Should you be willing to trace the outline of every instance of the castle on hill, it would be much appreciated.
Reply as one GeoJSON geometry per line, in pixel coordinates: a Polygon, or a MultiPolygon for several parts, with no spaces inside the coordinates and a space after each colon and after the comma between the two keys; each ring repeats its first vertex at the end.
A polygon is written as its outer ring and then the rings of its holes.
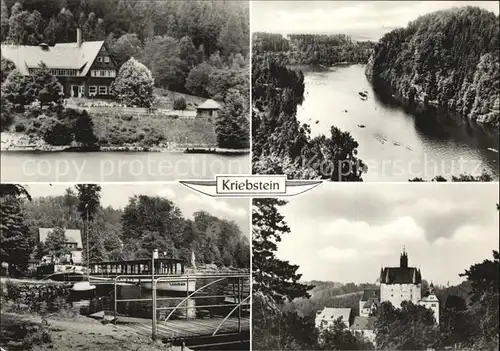
{"type": "Polygon", "coordinates": [[[334,320],[341,316],[343,321],[352,331],[361,333],[374,343],[375,335],[373,326],[375,318],[373,314],[381,303],[388,301],[398,309],[403,301],[411,301],[412,303],[421,305],[433,311],[435,322],[439,325],[439,300],[433,291],[432,283],[428,292],[422,299],[422,275],[420,270],[415,267],[409,267],[408,262],[408,254],[404,248],[401,254],[399,267],[386,267],[381,269],[378,281],[380,286],[376,289],[367,289],[363,291],[363,294],[359,302],[359,316],[353,316],[350,308],[325,308],[317,312],[315,322],[317,328],[325,328],[332,324],[334,320]]]}

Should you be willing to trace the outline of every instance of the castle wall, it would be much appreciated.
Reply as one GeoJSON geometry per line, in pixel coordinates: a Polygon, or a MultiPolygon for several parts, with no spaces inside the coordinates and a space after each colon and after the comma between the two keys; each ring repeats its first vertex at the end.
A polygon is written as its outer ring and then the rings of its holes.
{"type": "Polygon", "coordinates": [[[411,284],[381,284],[380,289],[380,295],[381,302],[390,301],[395,307],[400,308],[402,301],[410,301],[415,304],[419,302],[421,298],[421,285],[411,284]]]}

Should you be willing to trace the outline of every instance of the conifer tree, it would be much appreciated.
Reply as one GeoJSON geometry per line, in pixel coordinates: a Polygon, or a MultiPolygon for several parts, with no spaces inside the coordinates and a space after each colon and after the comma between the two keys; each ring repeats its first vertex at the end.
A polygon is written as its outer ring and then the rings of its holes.
{"type": "Polygon", "coordinates": [[[253,279],[253,291],[262,293],[272,298],[276,301],[282,301],[284,298],[290,301],[296,298],[305,297],[309,297],[308,291],[314,286],[298,283],[302,275],[296,273],[299,266],[290,264],[289,262],[278,259],[275,255],[277,248],[276,242],[281,241],[281,236],[290,233],[290,229],[284,220],[284,216],[278,212],[278,207],[286,204],[286,201],[270,198],[264,199],[253,199],[253,206],[252,220],[253,224],[253,259],[252,263],[253,279]]]}
{"type": "Polygon", "coordinates": [[[112,92],[119,101],[128,106],[147,107],[151,107],[154,99],[153,91],[154,87],[154,81],[150,70],[132,57],[128,61],[123,64],[118,73],[118,75],[112,86],[112,92]]]}
{"type": "Polygon", "coordinates": [[[249,121],[247,103],[238,90],[234,89],[230,89],[226,94],[224,107],[219,112],[219,116],[216,122],[217,141],[219,146],[223,148],[231,148],[233,149],[248,148],[250,144],[249,139],[249,121]]]}
{"type": "Polygon", "coordinates": [[[31,200],[29,193],[25,188],[19,185],[9,184],[0,184],[0,222],[1,220],[0,240],[1,244],[0,249],[0,262],[5,262],[9,264],[9,275],[16,275],[26,268],[31,250],[31,246],[28,226],[26,225],[22,206],[23,197],[31,200]]]}

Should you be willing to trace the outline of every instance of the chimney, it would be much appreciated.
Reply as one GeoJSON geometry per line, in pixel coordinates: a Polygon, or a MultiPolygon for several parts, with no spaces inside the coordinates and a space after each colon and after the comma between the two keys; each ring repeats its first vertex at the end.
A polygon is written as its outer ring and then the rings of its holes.
{"type": "Polygon", "coordinates": [[[82,36],[81,29],[82,28],[78,27],[77,26],[76,33],[77,46],[80,47],[82,43],[82,36]]]}

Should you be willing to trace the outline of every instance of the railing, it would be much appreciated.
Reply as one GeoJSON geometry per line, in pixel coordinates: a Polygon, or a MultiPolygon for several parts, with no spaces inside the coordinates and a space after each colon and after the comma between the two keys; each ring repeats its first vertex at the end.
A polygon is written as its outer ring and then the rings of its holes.
{"type": "Polygon", "coordinates": [[[180,309],[186,309],[185,318],[189,319],[188,312],[190,309],[223,308],[232,308],[215,329],[211,336],[215,336],[222,326],[236,310],[238,313],[238,332],[242,331],[242,307],[251,305],[250,290],[251,286],[250,281],[250,274],[209,274],[160,276],[142,275],[120,275],[113,277],[114,291],[114,320],[117,320],[118,302],[152,302],[152,338],[156,340],[157,330],[158,311],[172,311],[164,318],[163,322],[168,322],[175,312],[180,309]],[[118,299],[117,292],[118,281],[121,280],[137,281],[138,278],[142,282],[151,283],[152,293],[151,298],[118,299]],[[181,282],[185,282],[186,288],[186,296],[174,307],[157,307],[157,301],[174,300],[178,300],[182,297],[157,297],[157,291],[158,283],[167,282],[181,282]],[[233,285],[233,293],[227,293],[211,295],[212,294],[197,296],[197,294],[216,284],[226,281],[233,285]],[[235,302],[218,304],[210,303],[201,305],[189,306],[187,301],[197,299],[227,298],[228,297],[234,298],[235,302]],[[206,279],[212,280],[199,287],[195,287],[194,291],[190,291],[189,286],[193,281],[207,280],[206,279]],[[246,280],[248,283],[248,296],[244,296],[246,292],[244,288],[246,280]]]}

